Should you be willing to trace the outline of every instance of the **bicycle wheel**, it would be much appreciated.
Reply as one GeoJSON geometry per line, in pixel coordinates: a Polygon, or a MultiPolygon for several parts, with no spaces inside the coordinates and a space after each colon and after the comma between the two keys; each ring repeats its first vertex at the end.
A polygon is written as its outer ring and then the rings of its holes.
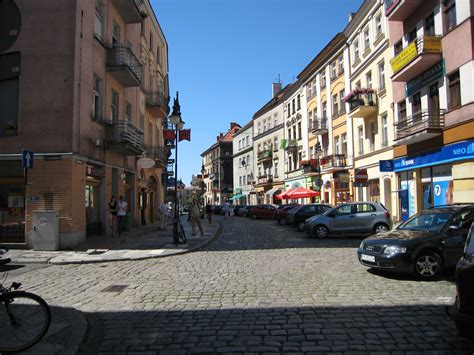
{"type": "Polygon", "coordinates": [[[21,291],[14,291],[0,296],[0,331],[2,335],[0,338],[0,353],[22,351],[31,347],[41,340],[48,330],[51,322],[51,313],[48,304],[40,297],[34,294],[21,291]]]}

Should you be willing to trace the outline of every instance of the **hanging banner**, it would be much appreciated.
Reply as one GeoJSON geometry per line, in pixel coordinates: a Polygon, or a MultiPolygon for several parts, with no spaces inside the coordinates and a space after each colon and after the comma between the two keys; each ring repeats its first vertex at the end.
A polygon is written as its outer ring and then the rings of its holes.
{"type": "Polygon", "coordinates": [[[190,141],[191,141],[191,130],[189,129],[184,129],[179,131],[179,141],[185,140],[190,141]]]}
{"type": "Polygon", "coordinates": [[[165,130],[163,131],[164,139],[167,140],[171,141],[175,140],[176,135],[174,130],[165,130]]]}

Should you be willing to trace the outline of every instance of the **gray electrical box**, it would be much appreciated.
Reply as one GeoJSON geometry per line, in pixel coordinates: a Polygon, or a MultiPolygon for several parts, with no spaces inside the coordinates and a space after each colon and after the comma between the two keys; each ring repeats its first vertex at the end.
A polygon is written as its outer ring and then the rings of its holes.
{"type": "Polygon", "coordinates": [[[56,211],[41,211],[37,210],[33,212],[33,230],[32,235],[33,249],[40,251],[54,251],[59,250],[59,213],[56,211]]]}

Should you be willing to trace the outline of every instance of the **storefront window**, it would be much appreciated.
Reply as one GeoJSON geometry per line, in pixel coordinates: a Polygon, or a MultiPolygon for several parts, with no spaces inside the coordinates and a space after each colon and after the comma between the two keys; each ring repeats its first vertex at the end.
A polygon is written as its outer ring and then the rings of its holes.
{"type": "Polygon", "coordinates": [[[379,179],[372,179],[374,180],[369,180],[369,188],[368,186],[369,194],[369,200],[372,202],[380,202],[380,186],[379,179]]]}

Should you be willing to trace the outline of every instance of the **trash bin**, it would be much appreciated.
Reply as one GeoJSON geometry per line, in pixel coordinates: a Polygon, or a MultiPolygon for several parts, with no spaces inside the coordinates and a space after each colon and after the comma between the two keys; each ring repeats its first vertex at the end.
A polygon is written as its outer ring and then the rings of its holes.
{"type": "Polygon", "coordinates": [[[33,223],[32,242],[34,250],[43,251],[54,251],[59,250],[59,215],[57,211],[44,211],[35,210],[33,213],[33,223]]]}
{"type": "Polygon", "coordinates": [[[124,215],[124,227],[125,231],[129,232],[131,229],[132,221],[131,216],[128,212],[125,217],[124,215]]]}

